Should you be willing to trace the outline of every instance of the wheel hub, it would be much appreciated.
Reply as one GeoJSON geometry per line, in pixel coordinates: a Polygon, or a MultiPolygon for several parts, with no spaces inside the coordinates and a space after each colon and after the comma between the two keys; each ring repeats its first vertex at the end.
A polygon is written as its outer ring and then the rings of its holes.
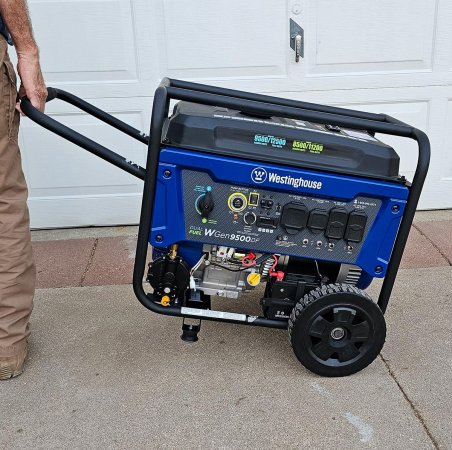
{"type": "Polygon", "coordinates": [[[334,306],[321,312],[312,323],[308,331],[311,337],[315,341],[311,341],[312,347],[312,351],[321,361],[326,361],[332,358],[340,363],[344,363],[353,360],[361,355],[360,345],[366,342],[369,337],[369,324],[365,316],[360,317],[357,309],[338,306],[334,306]]]}
{"type": "Polygon", "coordinates": [[[343,339],[346,333],[343,327],[335,327],[331,332],[330,334],[332,339],[335,340],[339,340],[343,339]]]}

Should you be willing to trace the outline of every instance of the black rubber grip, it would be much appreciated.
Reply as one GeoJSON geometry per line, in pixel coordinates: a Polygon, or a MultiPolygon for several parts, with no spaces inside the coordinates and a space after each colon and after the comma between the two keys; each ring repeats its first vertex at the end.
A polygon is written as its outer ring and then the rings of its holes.
{"type": "Polygon", "coordinates": [[[47,97],[46,102],[53,100],[58,97],[57,93],[57,89],[50,87],[48,87],[47,90],[48,94],[47,97]]]}

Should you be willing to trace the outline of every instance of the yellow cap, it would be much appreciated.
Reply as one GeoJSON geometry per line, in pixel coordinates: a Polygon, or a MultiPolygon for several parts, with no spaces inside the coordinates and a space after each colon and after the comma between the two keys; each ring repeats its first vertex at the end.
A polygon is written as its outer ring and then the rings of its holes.
{"type": "Polygon", "coordinates": [[[251,286],[255,287],[256,286],[260,283],[261,279],[261,275],[258,273],[249,273],[247,277],[247,283],[251,286]]]}
{"type": "Polygon", "coordinates": [[[161,300],[161,304],[164,306],[169,306],[170,304],[170,297],[166,295],[165,295],[163,296],[162,296],[161,300]]]}

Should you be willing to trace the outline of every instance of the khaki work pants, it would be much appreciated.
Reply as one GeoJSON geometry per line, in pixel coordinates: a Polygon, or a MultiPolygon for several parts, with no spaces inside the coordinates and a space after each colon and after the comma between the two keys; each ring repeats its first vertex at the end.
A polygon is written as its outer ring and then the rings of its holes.
{"type": "Polygon", "coordinates": [[[27,188],[21,165],[21,159],[18,143],[18,135],[20,116],[15,109],[16,99],[16,76],[7,52],[9,46],[0,34],[1,91],[0,102],[0,283],[0,356],[13,356],[20,352],[26,344],[29,333],[28,321],[32,310],[35,285],[35,269],[32,252],[29,225],[29,215],[27,205],[27,188]]]}

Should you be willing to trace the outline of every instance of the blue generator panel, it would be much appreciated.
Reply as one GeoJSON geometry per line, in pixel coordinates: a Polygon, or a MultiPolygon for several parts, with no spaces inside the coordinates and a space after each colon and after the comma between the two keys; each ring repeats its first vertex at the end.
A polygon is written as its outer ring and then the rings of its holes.
{"type": "Polygon", "coordinates": [[[175,243],[179,244],[179,251],[192,266],[200,258],[203,243],[255,251],[280,254],[316,260],[358,265],[363,271],[361,285],[375,277],[384,277],[408,195],[408,188],[400,183],[275,165],[169,147],[161,150],[150,244],[156,248],[165,248],[175,243]],[[203,207],[207,196],[209,201],[208,212],[203,207]]]}

